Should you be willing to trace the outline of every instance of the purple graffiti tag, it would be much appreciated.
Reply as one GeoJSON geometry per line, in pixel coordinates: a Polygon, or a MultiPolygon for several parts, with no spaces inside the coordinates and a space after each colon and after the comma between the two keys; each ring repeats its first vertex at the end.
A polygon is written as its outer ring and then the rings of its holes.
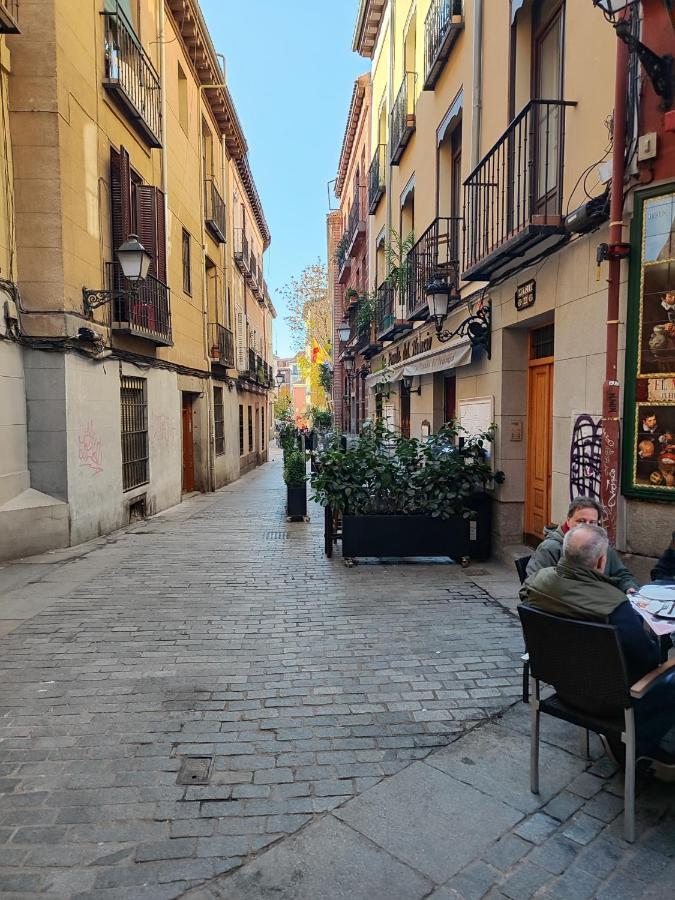
{"type": "Polygon", "coordinates": [[[600,501],[602,444],[602,423],[600,419],[594,420],[592,416],[587,414],[582,414],[577,417],[575,422],[571,441],[570,458],[570,479],[569,484],[570,500],[577,496],[586,496],[600,501]]]}

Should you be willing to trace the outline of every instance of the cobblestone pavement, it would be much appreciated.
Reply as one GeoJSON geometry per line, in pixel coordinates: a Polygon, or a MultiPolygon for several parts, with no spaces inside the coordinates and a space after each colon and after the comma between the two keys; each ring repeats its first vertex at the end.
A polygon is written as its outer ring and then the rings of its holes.
{"type": "Polygon", "coordinates": [[[46,581],[30,585],[32,596],[53,594],[53,603],[0,640],[0,777],[0,895],[34,897],[172,897],[239,865],[244,859],[418,760],[517,699],[521,642],[517,621],[457,567],[446,565],[360,565],[351,569],[322,555],[322,511],[315,507],[312,524],[286,524],[278,459],[217,494],[198,498],[117,536],[88,556],[70,561],[46,581]],[[178,770],[185,755],[214,756],[208,785],[177,785],[178,770]]]}

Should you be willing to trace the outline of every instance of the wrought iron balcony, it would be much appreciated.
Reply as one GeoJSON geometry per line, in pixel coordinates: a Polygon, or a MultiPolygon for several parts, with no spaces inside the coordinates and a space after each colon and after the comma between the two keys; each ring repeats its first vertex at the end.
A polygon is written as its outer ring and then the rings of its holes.
{"type": "Polygon", "coordinates": [[[459,33],[463,27],[463,0],[432,0],[425,22],[425,73],[424,90],[431,90],[435,87],[459,33]]]}
{"type": "Polygon", "coordinates": [[[256,356],[255,350],[249,348],[248,353],[248,366],[247,373],[249,377],[254,378],[257,371],[257,367],[256,356]]]}
{"type": "Polygon", "coordinates": [[[345,233],[349,252],[353,253],[354,248],[361,237],[365,235],[365,221],[361,213],[362,206],[360,200],[360,196],[361,188],[359,187],[351,205],[348,217],[347,226],[345,233]]]}
{"type": "Polygon", "coordinates": [[[148,275],[136,292],[131,290],[131,286],[123,276],[120,264],[116,262],[106,263],[106,285],[108,290],[116,291],[111,301],[111,320],[110,325],[113,331],[125,332],[148,340],[159,345],[173,345],[170,310],[170,289],[152,275],[148,275]]]}
{"type": "Polygon", "coordinates": [[[461,218],[440,217],[436,219],[410,250],[407,257],[407,277],[406,310],[409,320],[424,319],[428,316],[428,306],[425,288],[434,275],[441,274],[445,276],[449,287],[457,289],[459,282],[460,254],[460,240],[461,218]]]}
{"type": "Polygon", "coordinates": [[[393,166],[398,164],[409,141],[416,128],[415,107],[415,96],[416,72],[406,72],[394,103],[390,116],[390,130],[391,152],[390,161],[393,166]]]}
{"type": "Polygon", "coordinates": [[[338,272],[338,279],[340,284],[345,284],[349,275],[351,267],[351,257],[343,239],[338,248],[336,254],[336,260],[338,272]]]}
{"type": "Polygon", "coordinates": [[[19,0],[0,0],[0,34],[5,33],[20,33],[19,22],[19,0]]]}
{"type": "Polygon", "coordinates": [[[231,330],[217,323],[209,323],[208,327],[209,337],[209,355],[212,361],[228,368],[234,368],[234,336],[231,330]]]}
{"type": "Polygon", "coordinates": [[[257,260],[255,254],[252,252],[250,252],[249,265],[249,283],[253,290],[257,290],[257,279],[258,275],[257,270],[257,260]]]}
{"type": "Polygon", "coordinates": [[[234,260],[243,275],[248,277],[250,270],[250,261],[248,240],[243,229],[234,229],[234,247],[233,252],[234,256],[234,260]]]}
{"type": "Polygon", "coordinates": [[[519,268],[526,266],[535,249],[540,252],[542,241],[552,243],[556,235],[564,233],[562,207],[565,119],[566,107],[576,105],[568,101],[536,99],[529,102],[510,124],[502,136],[464,182],[464,215],[465,235],[462,279],[467,280],[487,280],[498,275],[514,260],[520,260],[519,268]]]}
{"type": "Polygon", "coordinates": [[[115,2],[114,9],[102,13],[105,21],[104,34],[105,72],[104,87],[131,118],[136,128],[149,146],[157,148],[161,147],[161,103],[160,80],[156,71],[119,4],[115,2]]]}
{"type": "Polygon", "coordinates": [[[391,341],[398,335],[409,331],[413,328],[409,321],[403,319],[400,314],[401,304],[398,300],[395,286],[387,279],[377,288],[377,321],[376,336],[378,341],[391,341]]]}
{"type": "Polygon", "coordinates": [[[215,239],[220,243],[226,243],[226,205],[218,190],[215,182],[213,178],[206,178],[204,184],[205,214],[205,224],[215,239]]]}
{"type": "Polygon", "coordinates": [[[385,192],[386,187],[385,183],[386,163],[386,144],[379,144],[376,150],[371,163],[368,174],[368,197],[369,213],[374,214],[381,199],[385,192]]]}

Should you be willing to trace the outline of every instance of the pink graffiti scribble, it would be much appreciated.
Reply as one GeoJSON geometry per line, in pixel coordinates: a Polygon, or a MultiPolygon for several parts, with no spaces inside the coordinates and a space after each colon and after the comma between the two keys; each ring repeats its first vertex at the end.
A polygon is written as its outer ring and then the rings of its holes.
{"type": "Polygon", "coordinates": [[[97,474],[103,472],[102,459],[102,441],[97,437],[93,423],[90,419],[84,432],[79,434],[79,459],[81,464],[91,469],[97,474]]]}

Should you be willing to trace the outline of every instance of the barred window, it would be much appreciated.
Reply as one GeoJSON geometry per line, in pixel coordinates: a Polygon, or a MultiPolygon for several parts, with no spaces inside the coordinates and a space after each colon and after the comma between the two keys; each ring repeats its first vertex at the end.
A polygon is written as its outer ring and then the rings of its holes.
{"type": "Polygon", "coordinates": [[[149,482],[148,423],[147,410],[147,382],[145,378],[122,376],[121,381],[121,427],[123,490],[126,491],[149,482]]]}
{"type": "Polygon", "coordinates": [[[224,422],[224,412],[223,387],[214,387],[214,419],[215,441],[215,449],[216,455],[222,455],[225,451],[224,422]]]}
{"type": "Polygon", "coordinates": [[[191,257],[190,236],[189,232],[184,229],[182,231],[182,257],[183,279],[183,291],[190,296],[191,293],[191,257]]]}
{"type": "Polygon", "coordinates": [[[248,446],[249,452],[253,451],[254,440],[253,439],[253,427],[252,410],[252,406],[248,404],[248,446]]]}
{"type": "Polygon", "coordinates": [[[244,456],[244,420],[243,405],[239,404],[239,434],[240,456],[244,456]]]}

